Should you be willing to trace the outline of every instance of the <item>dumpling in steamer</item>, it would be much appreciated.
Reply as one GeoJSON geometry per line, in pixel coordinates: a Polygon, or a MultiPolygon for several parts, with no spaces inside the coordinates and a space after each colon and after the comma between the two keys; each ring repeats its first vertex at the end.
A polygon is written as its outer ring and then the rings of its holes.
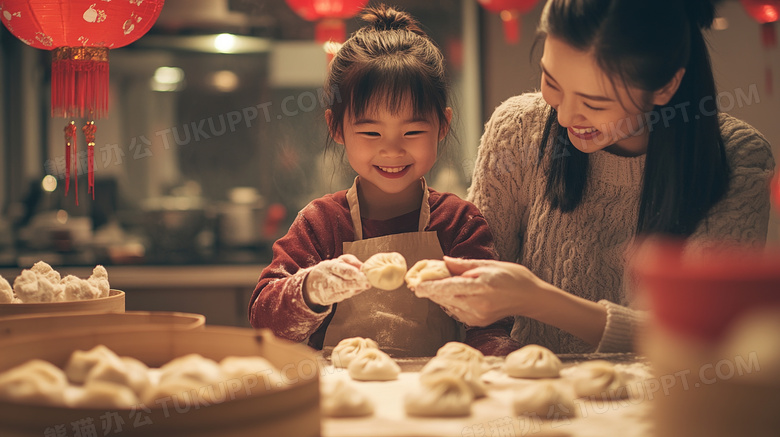
{"type": "Polygon", "coordinates": [[[384,352],[378,349],[365,349],[358,354],[350,363],[348,367],[348,372],[351,377],[356,380],[367,381],[381,381],[396,380],[401,370],[399,365],[388,355],[384,352]]]}
{"type": "Polygon", "coordinates": [[[616,400],[623,399],[628,397],[628,388],[625,386],[631,382],[631,378],[619,372],[612,363],[604,360],[592,360],[578,365],[573,374],[574,378],[572,386],[576,395],[580,397],[592,397],[605,400],[609,399],[616,400]]]}
{"type": "Polygon", "coordinates": [[[140,403],[139,399],[132,389],[127,386],[105,381],[93,380],[86,383],[79,393],[69,404],[70,407],[77,408],[110,409],[130,409],[136,406],[140,403]]]}
{"type": "Polygon", "coordinates": [[[68,362],[65,367],[65,373],[71,382],[77,384],[82,384],[86,381],[88,373],[99,363],[106,362],[110,362],[118,367],[122,366],[120,358],[112,351],[104,345],[98,345],[88,351],[76,350],[71,355],[68,362]]]}
{"type": "Polygon", "coordinates": [[[149,368],[142,362],[132,357],[122,357],[117,360],[111,359],[100,361],[89,371],[85,379],[85,385],[100,382],[109,383],[130,388],[136,396],[141,396],[150,384],[149,368]]]}
{"type": "Polygon", "coordinates": [[[334,348],[331,355],[331,361],[334,367],[339,368],[347,368],[352,360],[363,350],[368,349],[379,349],[378,344],[371,338],[353,337],[341,340],[334,348]]]}
{"type": "Polygon", "coordinates": [[[54,302],[61,300],[61,296],[63,288],[59,282],[53,283],[45,276],[37,274],[31,270],[25,268],[21,273],[14,281],[13,287],[16,297],[25,303],[54,302]]]}
{"type": "Polygon", "coordinates": [[[470,388],[456,376],[451,374],[441,374],[422,380],[420,386],[405,396],[404,404],[406,413],[411,416],[438,417],[466,416],[470,414],[473,400],[473,394],[470,388]]]}
{"type": "Polygon", "coordinates": [[[4,372],[0,374],[0,399],[12,402],[39,405],[61,406],[65,404],[64,397],[65,389],[68,385],[67,379],[63,371],[56,366],[46,361],[34,359],[4,372]]]}
{"type": "Polygon", "coordinates": [[[110,291],[110,285],[108,281],[108,275],[107,271],[103,265],[97,265],[93,270],[92,274],[87,280],[93,287],[99,291],[99,297],[104,298],[109,297],[110,291]]]}
{"type": "Polygon", "coordinates": [[[515,391],[513,401],[514,410],[517,415],[536,415],[542,419],[555,419],[575,416],[575,408],[573,400],[562,390],[559,385],[553,382],[539,381],[521,388],[515,391]]]}
{"type": "Polygon", "coordinates": [[[79,278],[73,275],[68,275],[62,279],[62,284],[64,289],[63,296],[63,300],[68,301],[89,300],[101,297],[101,291],[87,280],[79,278]]]}
{"type": "Polygon", "coordinates": [[[400,253],[394,252],[384,252],[375,254],[367,259],[362,265],[361,270],[367,277],[372,286],[384,290],[395,290],[404,284],[404,277],[407,271],[406,259],[400,253]]]}
{"type": "Polygon", "coordinates": [[[371,415],[374,411],[374,406],[370,399],[356,388],[353,383],[344,379],[337,379],[335,380],[323,380],[321,384],[321,401],[320,406],[323,416],[330,417],[358,417],[371,415]]]}
{"type": "Polygon", "coordinates": [[[511,377],[520,378],[554,378],[559,376],[562,364],[559,358],[551,351],[543,346],[531,344],[523,347],[507,355],[503,368],[504,372],[511,377]]]}
{"type": "Polygon", "coordinates": [[[239,397],[256,393],[261,393],[282,388],[286,385],[285,381],[280,372],[273,364],[264,358],[255,356],[251,357],[247,357],[229,356],[220,361],[220,366],[223,378],[229,390],[234,391],[236,396],[239,397]],[[237,388],[233,388],[238,381],[241,385],[237,388]]]}
{"type": "Polygon", "coordinates": [[[160,384],[164,383],[166,380],[174,378],[185,378],[190,379],[197,383],[208,384],[218,382],[222,379],[222,371],[219,365],[216,361],[206,358],[198,354],[193,353],[174,359],[160,367],[160,384]]]}
{"type": "Polygon", "coordinates": [[[144,393],[143,398],[145,404],[151,406],[170,397],[177,397],[179,404],[183,402],[196,402],[195,395],[209,403],[217,403],[226,400],[229,394],[220,365],[215,361],[193,353],[174,359],[160,367],[159,380],[158,384],[150,386],[144,393]]]}
{"type": "Polygon", "coordinates": [[[455,376],[465,382],[472,391],[475,398],[484,397],[487,389],[481,378],[483,368],[477,361],[459,360],[447,357],[434,357],[420,370],[420,381],[443,374],[450,374],[455,376]]]}
{"type": "Polygon", "coordinates": [[[443,260],[429,259],[425,259],[417,262],[405,275],[405,280],[409,289],[414,290],[421,282],[425,281],[442,279],[450,277],[451,275],[443,260]]]}
{"type": "Polygon", "coordinates": [[[13,303],[15,298],[13,290],[11,286],[6,279],[0,276],[0,304],[9,303],[13,303]]]}

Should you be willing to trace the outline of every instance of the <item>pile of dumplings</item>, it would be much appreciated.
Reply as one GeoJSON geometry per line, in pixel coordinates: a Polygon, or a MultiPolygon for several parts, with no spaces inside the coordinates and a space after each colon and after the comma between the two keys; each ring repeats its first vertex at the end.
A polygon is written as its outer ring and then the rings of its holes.
{"type": "Polygon", "coordinates": [[[107,270],[101,265],[97,265],[88,279],[82,279],[70,274],[64,277],[44,261],[38,261],[30,269],[26,269],[13,281],[13,288],[6,279],[0,276],[0,304],[7,303],[41,303],[84,300],[108,297],[110,292],[107,270]]]}
{"type": "Polygon", "coordinates": [[[408,270],[405,258],[398,252],[384,252],[375,254],[366,260],[360,269],[366,276],[373,287],[384,290],[394,290],[406,283],[410,290],[414,290],[422,281],[442,279],[451,276],[444,261],[432,259],[420,260],[408,270]]]}
{"type": "MultiPolygon", "coordinates": [[[[433,359],[420,372],[419,385],[405,397],[404,408],[408,416],[439,417],[466,416],[470,414],[474,399],[485,396],[486,390],[481,378],[486,367],[484,355],[476,349],[459,342],[450,342],[441,347],[433,359]]],[[[333,350],[331,358],[334,367],[347,369],[350,378],[354,381],[387,381],[396,380],[401,372],[400,366],[388,355],[382,351],[373,339],[355,337],[342,340],[333,350]]],[[[371,415],[374,411],[374,407],[369,398],[356,387],[350,380],[323,380],[321,395],[321,408],[324,415],[332,417],[351,417],[371,415]]]]}
{"type": "MultiPolygon", "coordinates": [[[[633,382],[634,375],[622,372],[613,364],[604,360],[592,360],[564,369],[561,360],[550,350],[539,345],[531,344],[509,353],[500,368],[501,373],[513,380],[520,379],[525,381],[512,389],[512,408],[517,415],[534,415],[541,419],[558,419],[576,416],[575,398],[603,401],[613,401],[628,398],[627,385],[633,382]]],[[[459,342],[449,342],[441,347],[433,358],[420,370],[418,383],[404,397],[404,409],[407,416],[422,417],[455,417],[470,416],[474,400],[487,396],[488,389],[482,376],[491,368],[481,351],[459,342]]],[[[321,407],[324,417],[355,417],[374,414],[374,406],[371,400],[356,384],[367,381],[389,381],[398,379],[400,367],[392,358],[379,349],[377,342],[368,338],[355,337],[342,340],[333,350],[330,360],[334,367],[347,369],[350,379],[323,379],[321,386],[321,407]]]]}
{"type": "Polygon", "coordinates": [[[521,378],[535,381],[515,391],[513,405],[515,413],[519,415],[535,415],[542,419],[553,419],[571,417],[576,415],[575,399],[582,398],[602,401],[619,400],[628,397],[627,385],[633,381],[631,376],[621,372],[610,362],[603,360],[591,360],[570,368],[566,378],[561,378],[562,364],[559,358],[550,350],[538,345],[531,344],[523,347],[507,355],[502,368],[505,374],[513,378],[521,378]]]}
{"type": "Polygon", "coordinates": [[[144,363],[132,357],[120,357],[104,345],[99,345],[88,351],[77,350],[72,353],[63,370],[47,361],[34,359],[0,374],[0,400],[25,404],[79,408],[132,409],[142,404],[150,408],[161,406],[175,398],[177,405],[199,402],[210,404],[219,403],[285,387],[282,373],[263,357],[227,357],[218,362],[196,354],[190,354],[175,359],[156,369],[150,368],[144,363]]]}

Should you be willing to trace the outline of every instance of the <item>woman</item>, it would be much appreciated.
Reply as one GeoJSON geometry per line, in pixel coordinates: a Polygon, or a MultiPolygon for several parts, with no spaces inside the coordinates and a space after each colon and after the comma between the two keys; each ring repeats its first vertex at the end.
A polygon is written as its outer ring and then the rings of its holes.
{"type": "Polygon", "coordinates": [[[664,234],[687,238],[692,248],[719,243],[764,244],[770,211],[768,185],[775,165],[768,142],[750,125],[717,111],[715,83],[702,30],[709,27],[714,17],[714,4],[703,0],[637,2],[633,0],[548,0],[541,17],[540,32],[545,38],[542,66],[541,92],[513,97],[497,108],[485,128],[468,198],[480,208],[492,230],[501,262],[446,259],[454,278],[421,285],[415,292],[440,304],[465,323],[483,326],[512,315],[511,341],[501,341],[500,324],[470,342],[486,352],[500,354],[527,343],[541,344],[559,353],[631,351],[634,329],[641,320],[643,313],[632,309],[624,273],[628,248],[638,235],[664,234]]]}

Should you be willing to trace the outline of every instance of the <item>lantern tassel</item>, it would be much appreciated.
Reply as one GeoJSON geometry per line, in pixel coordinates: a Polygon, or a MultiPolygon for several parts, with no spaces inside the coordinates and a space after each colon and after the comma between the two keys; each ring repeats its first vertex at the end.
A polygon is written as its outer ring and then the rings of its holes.
{"type": "Polygon", "coordinates": [[[75,122],[71,121],[64,129],[65,135],[65,143],[66,147],[65,152],[65,161],[66,165],[65,172],[65,195],[67,196],[69,191],[71,171],[71,165],[72,161],[71,157],[72,153],[72,148],[75,148],[76,144],[76,129],[75,122]]]}
{"type": "Polygon", "coordinates": [[[510,44],[515,44],[519,42],[520,38],[520,29],[521,23],[519,19],[520,15],[517,11],[504,10],[499,14],[502,20],[505,39],[506,42],[510,44]]]}
{"type": "Polygon", "coordinates": [[[88,193],[92,193],[92,199],[94,200],[95,191],[94,188],[94,155],[95,137],[96,127],[94,121],[88,121],[82,129],[84,133],[87,145],[88,159],[87,163],[88,179],[88,193]]]}
{"type": "Polygon", "coordinates": [[[52,74],[52,117],[82,117],[89,113],[98,118],[105,116],[108,111],[109,71],[108,54],[108,48],[100,47],[59,47],[53,51],[52,74]]]}

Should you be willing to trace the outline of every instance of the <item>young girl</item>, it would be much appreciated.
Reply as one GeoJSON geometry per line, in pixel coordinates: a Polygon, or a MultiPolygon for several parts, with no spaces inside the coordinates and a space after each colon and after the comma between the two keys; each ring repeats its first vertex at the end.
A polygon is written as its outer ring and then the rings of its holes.
{"type": "Polygon", "coordinates": [[[362,18],[369,23],[346,42],[332,60],[325,90],[337,90],[340,96],[325,113],[331,138],[344,147],[349,163],[358,175],[352,187],[310,202],[298,215],[287,234],[273,245],[274,260],[262,273],[250,303],[249,318],[255,328],[269,328],[278,336],[298,342],[307,340],[313,348],[332,347],[342,339],[357,336],[374,338],[383,350],[397,356],[432,356],[445,342],[462,339],[461,326],[434,303],[417,297],[405,287],[390,291],[372,289],[361,269],[362,262],[377,252],[401,252],[409,267],[420,260],[443,257],[495,258],[491,235],[485,220],[474,205],[453,195],[427,188],[424,177],[436,161],[438,144],[447,135],[452,117],[442,54],[408,14],[386,7],[369,9],[362,18]]]}
{"type": "Polygon", "coordinates": [[[690,251],[725,242],[762,245],[766,239],[769,209],[769,183],[775,163],[766,139],[749,125],[716,110],[717,94],[702,28],[709,28],[714,16],[713,3],[703,0],[548,0],[539,26],[544,39],[541,92],[512,97],[495,110],[482,139],[469,197],[483,212],[494,234],[501,262],[448,260],[448,268],[459,277],[422,285],[414,291],[443,305],[463,322],[479,326],[510,315],[516,316],[510,336],[520,343],[538,343],[560,353],[629,351],[642,313],[626,307],[630,302],[624,277],[627,250],[637,235],[665,233],[687,239],[690,251]]]}

